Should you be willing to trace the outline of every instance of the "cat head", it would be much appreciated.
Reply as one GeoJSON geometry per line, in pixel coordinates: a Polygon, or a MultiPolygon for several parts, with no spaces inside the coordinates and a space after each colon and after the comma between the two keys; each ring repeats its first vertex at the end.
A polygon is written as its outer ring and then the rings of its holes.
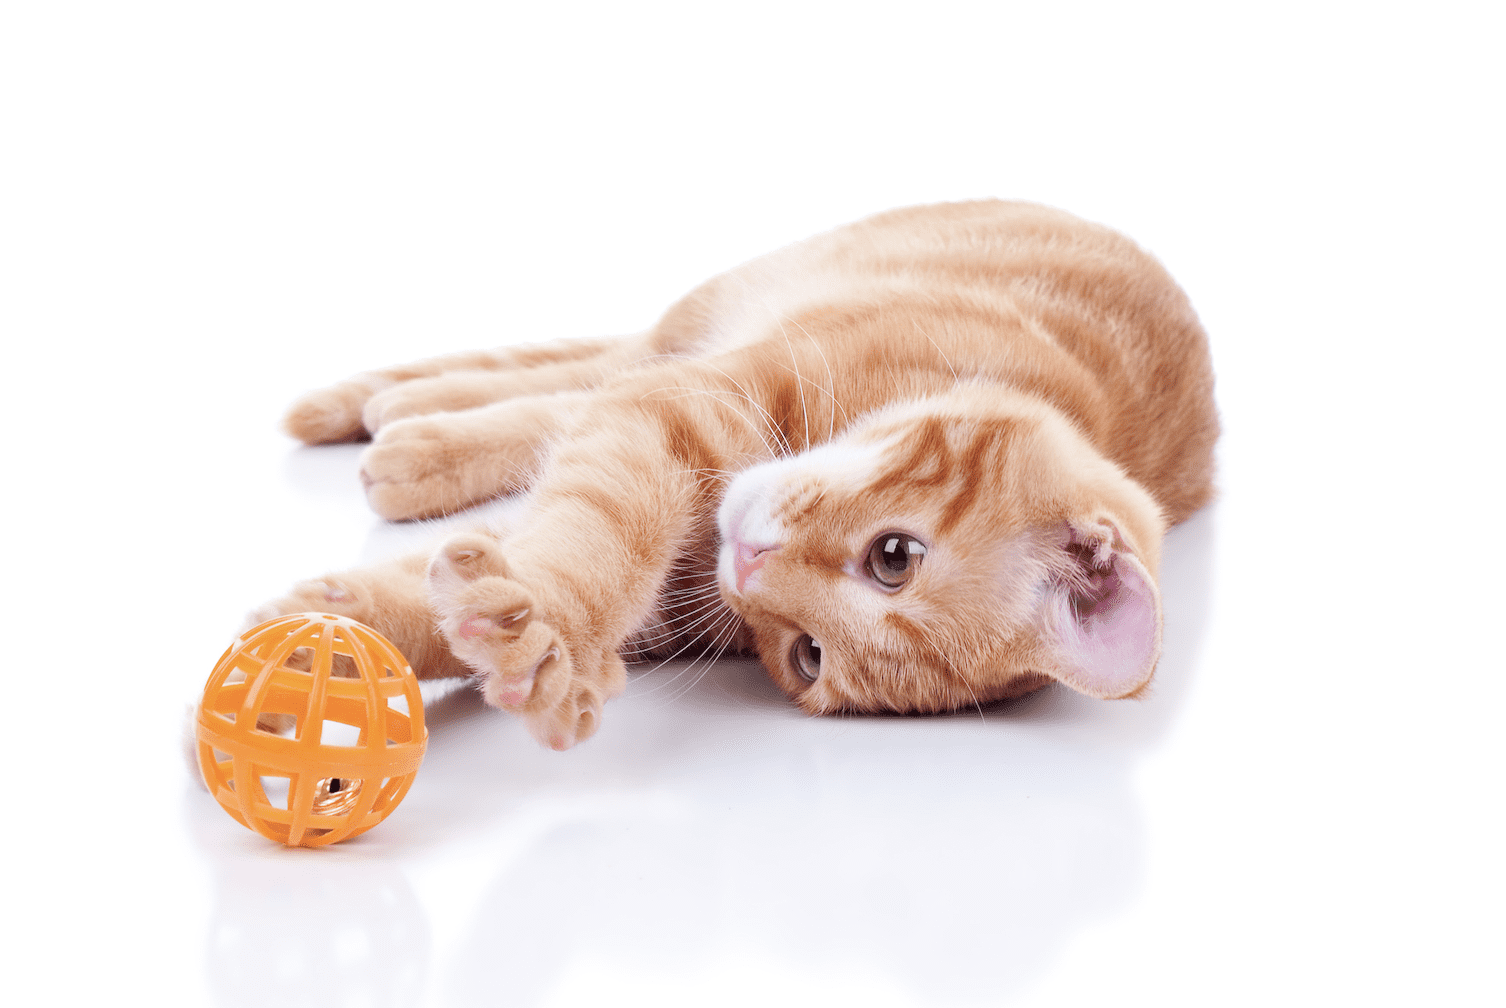
{"type": "Polygon", "coordinates": [[[777,684],[811,712],[940,712],[1020,695],[1055,680],[1092,697],[1131,697],[1148,684],[1160,652],[1161,608],[1153,574],[1164,523],[1148,493],[1095,451],[1061,414],[1038,401],[993,390],[890,408],[873,416],[836,441],[741,472],[730,484],[719,512],[718,582],[724,599],[746,622],[760,657],[777,684]]]}

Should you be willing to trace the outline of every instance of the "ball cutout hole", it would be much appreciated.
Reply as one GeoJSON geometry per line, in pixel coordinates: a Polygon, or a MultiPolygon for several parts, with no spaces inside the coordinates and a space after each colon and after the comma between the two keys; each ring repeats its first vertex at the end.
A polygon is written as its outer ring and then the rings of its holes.
{"type": "Polygon", "coordinates": [[[356,747],[360,744],[361,727],[327,719],[322,722],[320,745],[327,746],[356,747]]]}
{"type": "Polygon", "coordinates": [[[262,775],[259,779],[264,797],[268,805],[281,810],[287,810],[291,779],[285,776],[262,775]]]}
{"type": "Polygon", "coordinates": [[[297,715],[282,713],[263,713],[258,716],[256,723],[256,730],[263,733],[281,736],[292,736],[297,734],[298,720],[297,715]]]}
{"type": "Polygon", "coordinates": [[[374,803],[374,811],[381,811],[390,807],[398,798],[403,789],[405,781],[401,778],[384,778],[381,782],[377,797],[374,803]]]}

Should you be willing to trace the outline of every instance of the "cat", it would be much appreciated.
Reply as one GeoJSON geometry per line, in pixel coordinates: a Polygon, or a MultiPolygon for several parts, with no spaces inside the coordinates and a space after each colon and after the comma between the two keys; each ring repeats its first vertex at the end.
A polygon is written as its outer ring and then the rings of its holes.
{"type": "Polygon", "coordinates": [[[1095,698],[1137,697],[1148,687],[1160,653],[1161,613],[1155,575],[1163,532],[1210,500],[1218,425],[1206,337],[1185,295],[1157,262],[1122,235],[1045,206],[991,200],[896,209],[749,262],[694,289],[645,334],[454,354],[360,375],[303,397],[288,412],[286,430],[308,444],[370,439],[360,473],[372,508],[390,520],[425,519],[513,494],[513,519],[460,532],[432,552],[301,583],[252,618],[313,609],[351,615],[390,636],[422,678],[475,675],[488,703],[520,715],[540,743],[565,750],[597,730],[603,703],[625,687],[625,661],[700,649],[756,652],[776,684],[807,712],[942,712],[1017,697],[1055,681],[1095,698]]]}

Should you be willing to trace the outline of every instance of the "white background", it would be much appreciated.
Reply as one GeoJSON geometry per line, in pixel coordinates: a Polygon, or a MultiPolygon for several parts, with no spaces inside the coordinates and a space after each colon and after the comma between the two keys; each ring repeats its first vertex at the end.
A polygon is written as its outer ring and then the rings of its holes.
{"type": "Polygon", "coordinates": [[[1041,1005],[1500,1004],[1502,591],[1500,32],[1487,3],[575,5],[82,3],[9,4],[0,19],[0,320],[5,341],[5,810],[4,977],[14,1003],[199,1005],[1041,1005]],[[778,245],[894,205],[995,195],[1044,201],[1121,228],[1163,259],[1191,294],[1213,339],[1222,412],[1221,501],[1173,533],[1166,550],[1167,655],[1150,701],[1099,704],[1054,691],[980,718],[810,720],[795,714],[748,664],[642,675],[591,742],[563,755],[539,751],[518,725],[462,693],[436,703],[429,760],[404,806],[366,838],[326,851],[282,851],[234,823],[189,778],[178,749],[183,712],[246,611],[290,582],[393,551],[403,536],[364,509],[351,448],[299,449],[276,428],[297,393],[359,370],[453,349],[640,329],[695,282],[778,245]]]}

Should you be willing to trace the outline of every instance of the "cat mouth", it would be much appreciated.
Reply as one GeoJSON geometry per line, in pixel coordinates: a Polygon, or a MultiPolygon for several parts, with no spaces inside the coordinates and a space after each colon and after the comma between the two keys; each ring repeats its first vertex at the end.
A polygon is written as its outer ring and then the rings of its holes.
{"type": "Polygon", "coordinates": [[[762,568],[769,555],[779,549],[779,545],[764,545],[746,544],[733,539],[732,544],[732,557],[736,589],[739,595],[744,593],[746,584],[749,578],[762,568]]]}

